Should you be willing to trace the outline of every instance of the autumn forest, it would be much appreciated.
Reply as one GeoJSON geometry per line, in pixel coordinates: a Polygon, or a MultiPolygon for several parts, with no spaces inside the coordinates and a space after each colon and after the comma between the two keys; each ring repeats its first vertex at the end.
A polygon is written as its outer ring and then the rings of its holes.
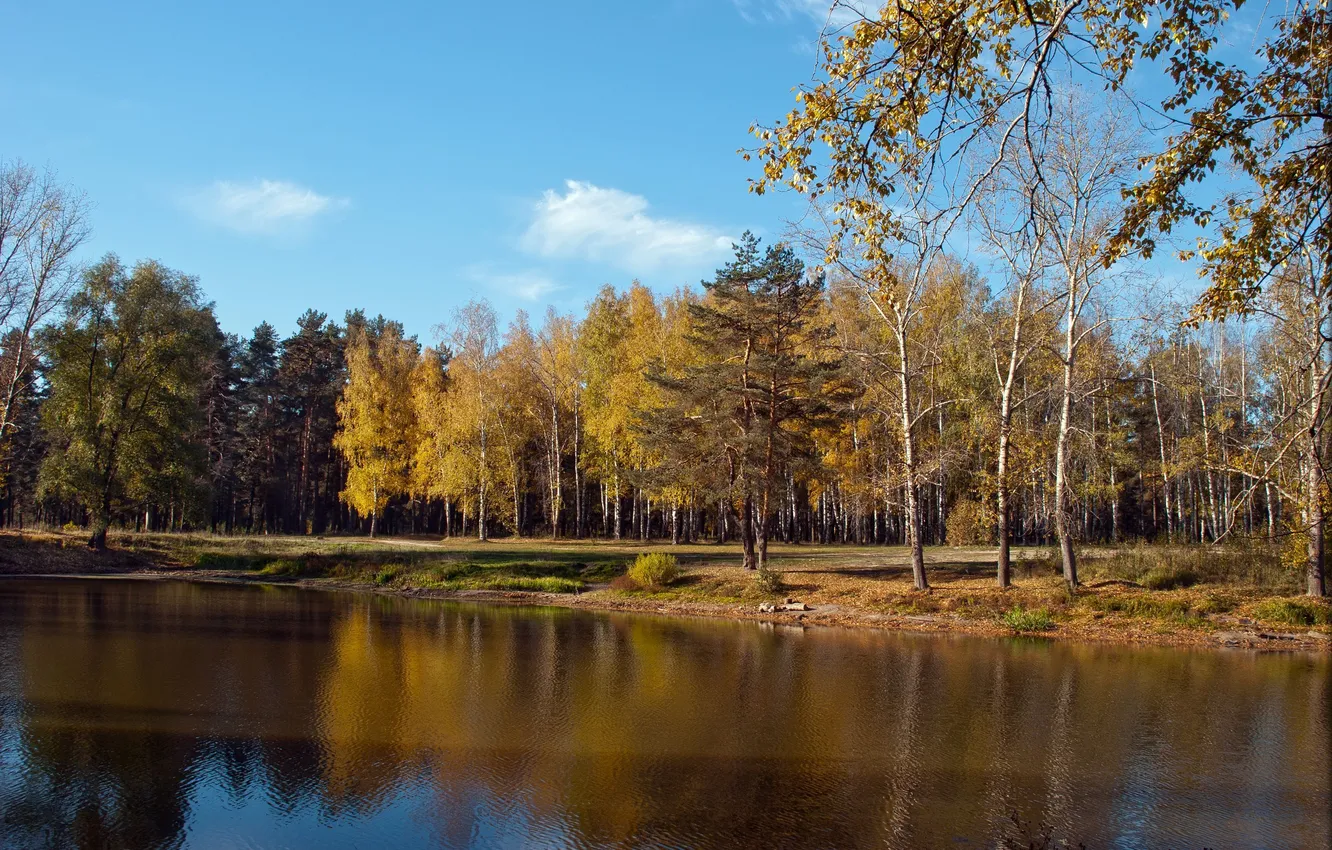
{"type": "Polygon", "coordinates": [[[995,545],[998,585],[1010,583],[1012,544],[1057,545],[1064,582],[1076,588],[1080,546],[1129,540],[1208,544],[1251,541],[1277,551],[1310,595],[1323,596],[1330,288],[1324,56],[1299,51],[1327,31],[1326,8],[1307,4],[1282,21],[1260,68],[1243,70],[1218,60],[1206,35],[1224,24],[1180,5],[1161,8],[1163,28],[1140,37],[1133,10],[1069,7],[1103,49],[1089,65],[1075,36],[1004,11],[994,30],[949,18],[924,23],[889,4],[875,17],[824,35],[819,75],[782,120],[752,126],[750,192],[806,195],[809,211],[780,234],[742,237],[712,278],[664,292],[628,280],[606,286],[577,314],[502,317],[483,300],[441,316],[428,340],[409,335],[392,317],[307,311],[285,337],[266,322],[244,336],[219,329],[200,281],[151,261],[73,263],[86,234],[86,202],[77,191],[19,162],[4,165],[0,265],[4,286],[3,520],[10,525],[83,526],[100,549],[109,528],[222,532],[740,541],[746,568],[765,570],[770,541],[906,545],[916,589],[928,588],[925,545],[995,545]],[[1187,132],[1147,133],[1124,81],[1134,63],[1175,63],[1160,109],[1194,116],[1187,132]],[[995,50],[995,64],[980,51],[958,65],[958,43],[995,50]],[[1219,156],[1239,189],[1217,188],[1219,156]]]}

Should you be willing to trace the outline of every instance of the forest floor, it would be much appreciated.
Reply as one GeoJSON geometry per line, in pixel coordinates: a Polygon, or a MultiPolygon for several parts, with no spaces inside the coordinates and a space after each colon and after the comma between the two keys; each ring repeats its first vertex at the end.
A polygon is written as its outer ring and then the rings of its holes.
{"type": "Polygon", "coordinates": [[[1081,553],[1082,588],[1070,595],[1060,578],[1054,549],[1034,547],[1014,549],[1014,586],[1004,592],[996,588],[993,547],[928,547],[926,557],[931,591],[914,591],[905,547],[773,544],[770,565],[780,576],[780,588],[765,593],[753,573],[741,569],[739,545],[511,539],[482,543],[472,539],[261,536],[112,533],[106,553],[90,553],[83,533],[0,531],[0,575],[126,575],[143,578],[276,583],[488,601],[757,620],[796,625],[857,626],[995,636],[1022,633],[1065,639],[1177,645],[1332,651],[1332,605],[1300,596],[1296,569],[1281,566],[1278,550],[1259,544],[1223,547],[1147,545],[1086,548],[1081,553]],[[678,557],[682,575],[664,588],[638,588],[623,574],[636,554],[662,551],[678,557]],[[780,610],[790,601],[808,610],[780,610]]]}

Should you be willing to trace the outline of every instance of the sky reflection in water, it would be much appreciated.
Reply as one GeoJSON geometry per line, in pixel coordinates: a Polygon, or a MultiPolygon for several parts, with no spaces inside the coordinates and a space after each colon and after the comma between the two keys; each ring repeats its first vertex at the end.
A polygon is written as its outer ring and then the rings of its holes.
{"type": "Polygon", "coordinates": [[[1104,647],[766,627],[760,625],[396,599],[284,589],[110,580],[0,580],[0,845],[6,847],[337,848],[394,847],[898,847],[1027,845],[1011,817],[1088,847],[1325,847],[1332,843],[1332,666],[1325,657],[1104,647]]]}

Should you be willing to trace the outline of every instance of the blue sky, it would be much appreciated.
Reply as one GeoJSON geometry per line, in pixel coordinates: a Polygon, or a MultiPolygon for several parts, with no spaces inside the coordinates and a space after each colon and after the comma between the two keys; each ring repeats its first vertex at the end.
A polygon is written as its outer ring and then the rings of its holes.
{"type": "Polygon", "coordinates": [[[623,286],[636,277],[662,291],[696,283],[728,255],[729,240],[748,228],[771,238],[798,208],[796,197],[752,197],[745,182],[755,169],[736,154],[753,119],[772,120],[791,107],[791,86],[811,76],[818,3],[801,0],[672,0],[650,3],[537,2],[384,4],[67,2],[8,3],[6,61],[0,75],[0,156],[56,169],[62,180],[86,191],[94,205],[88,259],[112,250],[128,261],[151,257],[198,277],[226,330],[244,333],[265,318],[286,333],[307,306],[340,316],[351,306],[399,319],[422,337],[470,297],[487,296],[505,316],[517,309],[578,311],[603,282],[623,286]]]}
{"type": "MultiPolygon", "coordinates": [[[[339,318],[353,306],[398,319],[424,339],[464,301],[485,296],[507,317],[518,310],[579,312],[602,283],[623,287],[637,277],[660,291],[696,284],[728,256],[730,240],[748,228],[771,240],[804,208],[795,195],[751,196],[745,186],[757,167],[738,156],[754,120],[770,122],[792,107],[792,86],[810,79],[827,0],[697,0],[394,4],[66,2],[10,3],[5,15],[7,60],[0,72],[0,157],[51,167],[93,201],[93,234],[84,259],[114,251],[127,262],[150,257],[199,277],[226,330],[244,334],[265,318],[285,334],[309,306],[339,318]]],[[[1169,260],[1155,265],[1167,279],[1192,280],[1192,274],[1169,260]]],[[[1152,88],[1151,73],[1135,72],[1137,86],[1152,88]]]]}

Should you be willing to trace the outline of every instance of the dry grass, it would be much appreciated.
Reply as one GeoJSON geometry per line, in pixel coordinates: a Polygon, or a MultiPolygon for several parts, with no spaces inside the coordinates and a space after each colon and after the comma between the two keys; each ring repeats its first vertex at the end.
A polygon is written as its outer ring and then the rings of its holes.
{"type": "Polygon", "coordinates": [[[779,587],[739,568],[740,550],[734,545],[508,539],[484,543],[468,539],[265,536],[227,537],[200,534],[160,535],[113,534],[112,552],[96,555],[85,550],[82,537],[58,532],[32,533],[0,532],[0,571],[12,573],[65,572],[113,572],[144,568],[204,571],[272,580],[323,579],[401,589],[531,591],[563,593],[583,591],[613,603],[744,606],[790,595],[824,612],[926,618],[942,622],[1000,623],[1015,610],[1044,612],[1058,631],[1084,627],[1189,631],[1222,629],[1249,622],[1273,629],[1325,629],[1332,624],[1332,609],[1324,602],[1295,599],[1298,577],[1282,567],[1275,551],[1264,547],[1129,546],[1085,550],[1082,557],[1085,586],[1072,596],[1064,587],[1052,549],[1016,549],[1013,587],[1003,592],[995,586],[992,548],[931,548],[926,551],[931,591],[914,591],[905,548],[774,545],[770,552],[779,587]],[[636,556],[645,552],[668,553],[678,559],[682,575],[667,585],[651,589],[621,578],[636,556]]]}

